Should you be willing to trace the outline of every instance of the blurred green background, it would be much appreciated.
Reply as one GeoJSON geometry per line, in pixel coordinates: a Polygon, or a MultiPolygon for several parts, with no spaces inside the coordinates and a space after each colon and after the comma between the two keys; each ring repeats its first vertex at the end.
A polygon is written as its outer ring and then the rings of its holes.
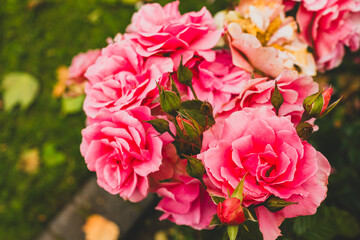
{"type": "MultiPolygon", "coordinates": [[[[64,99],[56,99],[51,94],[57,81],[56,70],[62,65],[69,65],[73,56],[80,52],[106,46],[106,38],[115,36],[117,32],[123,32],[136,8],[131,0],[0,0],[0,84],[0,190],[0,239],[34,239],[56,214],[71,198],[87,179],[95,174],[89,172],[79,152],[79,146],[81,142],[81,130],[85,125],[85,117],[80,108],[69,109],[64,99]],[[9,91],[22,96],[18,100],[24,103],[21,105],[5,106],[3,99],[9,91]],[[5,84],[12,76],[21,79],[17,85],[9,86],[5,84]],[[35,96],[31,99],[32,92],[35,96]]],[[[286,220],[282,227],[289,239],[359,239],[360,203],[360,110],[360,65],[354,61],[360,53],[349,53],[340,67],[315,79],[323,84],[332,84],[336,90],[334,99],[344,93],[344,99],[339,107],[325,119],[317,120],[320,130],[311,137],[312,144],[328,158],[333,168],[333,173],[330,178],[328,197],[316,216],[286,220]]],[[[199,10],[204,4],[213,13],[226,8],[231,1],[206,1],[182,0],[180,6],[182,12],[199,10]]],[[[187,228],[170,225],[171,229],[163,229],[169,239],[199,239],[202,235],[187,228]]],[[[144,231],[153,234],[152,228],[154,211],[150,211],[142,222],[144,231]]],[[[170,1],[157,1],[163,4],[170,1]]]]}

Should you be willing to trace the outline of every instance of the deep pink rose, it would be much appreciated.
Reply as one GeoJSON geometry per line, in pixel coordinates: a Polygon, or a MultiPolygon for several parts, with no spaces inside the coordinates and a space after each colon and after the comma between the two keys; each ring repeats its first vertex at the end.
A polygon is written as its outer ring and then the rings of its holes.
{"type": "Polygon", "coordinates": [[[218,203],[217,208],[217,215],[221,222],[222,223],[229,225],[238,225],[242,223],[246,220],[243,209],[241,206],[241,202],[240,199],[236,198],[227,198],[222,202],[218,203]]]}
{"type": "Polygon", "coordinates": [[[163,197],[156,208],[156,209],[165,212],[160,218],[160,220],[167,219],[179,225],[187,225],[199,230],[202,229],[208,228],[213,215],[216,214],[216,206],[212,201],[209,195],[200,184],[199,180],[186,176],[181,176],[177,182],[173,182],[163,183],[161,188],[157,190],[158,196],[163,197]]]}
{"type": "MultiPolygon", "coordinates": [[[[243,86],[251,79],[251,74],[233,65],[230,52],[226,50],[221,51],[216,51],[216,57],[215,61],[211,62],[204,60],[193,69],[194,76],[193,81],[193,86],[197,95],[200,100],[207,101],[212,104],[214,113],[216,114],[223,104],[227,103],[237,95],[238,95],[243,86]]],[[[189,88],[188,91],[188,95],[190,99],[194,98],[189,88]]]]}
{"type": "Polygon", "coordinates": [[[85,112],[90,118],[95,118],[101,108],[105,108],[112,112],[122,109],[128,109],[140,106],[152,106],[154,100],[158,95],[157,82],[164,86],[169,79],[168,72],[173,71],[173,63],[171,59],[166,57],[156,56],[145,58],[136,53],[135,48],[135,44],[127,40],[121,40],[108,45],[103,49],[101,55],[93,65],[89,67],[85,75],[89,81],[85,88],[86,96],[84,107],[85,112]]]}
{"type": "Polygon", "coordinates": [[[356,0],[328,0],[324,8],[317,11],[312,11],[306,8],[306,4],[300,6],[297,16],[297,20],[299,24],[302,35],[309,45],[314,47],[317,66],[320,71],[329,70],[338,66],[341,62],[345,52],[344,46],[350,47],[351,51],[355,51],[359,49],[360,41],[360,1],[356,0]]]}
{"type": "Polygon", "coordinates": [[[123,198],[135,202],[139,201],[146,197],[149,187],[148,178],[148,174],[158,171],[162,160],[162,148],[164,144],[163,139],[158,137],[158,133],[149,123],[144,122],[152,118],[149,107],[140,107],[130,110],[120,110],[115,113],[111,113],[105,109],[102,109],[94,122],[82,131],[82,142],[80,148],[81,152],[90,171],[95,171],[97,175],[97,181],[100,186],[112,194],[119,194],[123,198]]]}
{"type": "Polygon", "coordinates": [[[213,60],[215,56],[211,48],[213,48],[221,37],[222,31],[217,29],[213,18],[208,10],[204,7],[198,12],[191,12],[181,15],[178,9],[179,1],[175,1],[162,7],[158,3],[148,4],[144,4],[138,12],[133,15],[131,24],[127,27],[126,31],[125,38],[129,38],[138,43],[137,52],[143,56],[150,56],[159,53],[169,53],[172,59],[174,59],[175,67],[179,65],[181,54],[183,57],[184,64],[195,55],[203,57],[208,60],[213,60]]]}
{"type": "Polygon", "coordinates": [[[203,162],[210,181],[206,182],[209,193],[220,196],[228,197],[228,190],[231,194],[242,178],[246,175],[244,185],[244,196],[243,203],[246,207],[252,204],[262,203],[271,196],[275,196],[285,200],[299,203],[286,207],[280,211],[273,213],[262,207],[256,208],[259,225],[265,240],[274,240],[280,233],[279,226],[285,218],[313,214],[326,196],[327,188],[327,180],[330,173],[330,166],[326,158],[318,152],[308,143],[300,139],[292,123],[286,117],[278,117],[268,108],[263,107],[259,108],[247,108],[233,113],[223,121],[219,121],[204,134],[203,147],[202,151],[198,156],[203,162]]]}
{"type": "Polygon", "coordinates": [[[80,82],[86,79],[84,75],[89,66],[90,66],[95,63],[96,59],[100,56],[101,51],[98,49],[94,50],[90,50],[85,53],[80,53],[77,55],[73,57],[71,64],[69,68],[69,73],[68,77],[71,81],[76,82],[80,82]]]}
{"type": "Polygon", "coordinates": [[[271,109],[275,110],[270,101],[272,92],[274,91],[276,79],[278,86],[280,92],[284,98],[284,102],[279,110],[279,116],[288,116],[295,125],[300,122],[303,111],[303,100],[308,96],[317,92],[318,90],[318,84],[314,82],[310,76],[300,75],[295,71],[285,70],[274,80],[269,80],[266,78],[260,78],[250,79],[247,83],[241,90],[239,96],[238,96],[223,107],[223,114],[228,114],[246,107],[256,108],[257,107],[266,106],[271,109]]]}

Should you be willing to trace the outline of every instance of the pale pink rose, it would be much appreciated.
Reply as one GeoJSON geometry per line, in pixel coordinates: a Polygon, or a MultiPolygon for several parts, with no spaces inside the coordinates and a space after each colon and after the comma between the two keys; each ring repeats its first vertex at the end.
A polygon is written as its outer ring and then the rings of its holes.
{"type": "Polygon", "coordinates": [[[86,96],[84,103],[85,114],[94,119],[101,108],[105,108],[113,112],[123,109],[128,109],[140,106],[148,106],[152,107],[153,101],[158,95],[157,82],[164,86],[168,81],[168,73],[173,70],[173,63],[171,59],[166,57],[156,56],[145,58],[136,53],[135,48],[135,44],[127,40],[120,40],[108,45],[106,48],[102,49],[101,55],[93,65],[89,67],[85,75],[89,81],[85,88],[86,96]]]}
{"type": "Polygon", "coordinates": [[[161,188],[157,189],[157,193],[162,199],[159,203],[156,209],[165,212],[160,218],[160,220],[166,219],[180,225],[187,225],[199,230],[208,228],[213,215],[216,214],[216,206],[211,199],[209,195],[201,185],[199,180],[186,176],[181,176],[177,182],[173,182],[163,183],[161,188]]]}
{"type": "Polygon", "coordinates": [[[126,200],[137,202],[146,197],[149,188],[148,175],[159,170],[162,160],[162,149],[163,145],[169,143],[169,136],[163,135],[163,138],[158,137],[158,132],[149,124],[144,121],[152,119],[149,107],[139,107],[129,110],[122,110],[112,113],[105,109],[100,110],[95,122],[94,121],[82,131],[82,142],[80,147],[81,153],[85,160],[90,171],[95,171],[97,175],[97,181],[100,186],[112,194],[118,194],[126,200]]]}
{"type": "MultiPolygon", "coordinates": [[[[198,98],[203,101],[207,101],[212,104],[214,114],[216,114],[223,104],[227,103],[237,95],[238,95],[242,88],[251,77],[250,73],[235,66],[232,62],[231,53],[226,50],[216,51],[216,59],[212,63],[205,60],[201,60],[192,68],[194,76],[193,79],[193,86],[198,98]]],[[[189,98],[193,100],[193,94],[189,88],[187,92],[189,98]]]]}
{"type": "Polygon", "coordinates": [[[301,215],[315,214],[317,208],[326,196],[327,188],[327,180],[330,173],[330,166],[325,157],[318,152],[306,141],[301,141],[292,123],[286,117],[279,117],[267,107],[260,108],[245,108],[232,114],[223,121],[219,121],[204,134],[203,149],[197,157],[203,161],[209,179],[206,183],[211,194],[228,197],[228,190],[231,194],[242,178],[246,175],[244,185],[244,196],[243,203],[246,207],[262,203],[271,196],[275,196],[285,200],[299,203],[286,207],[280,211],[273,213],[262,207],[255,208],[264,240],[273,240],[280,235],[279,226],[284,219],[301,215]]]}
{"type": "Polygon", "coordinates": [[[71,64],[69,68],[69,73],[68,77],[71,82],[81,82],[86,79],[84,75],[86,71],[91,65],[95,63],[96,59],[100,56],[101,51],[98,49],[94,50],[90,50],[85,53],[80,53],[77,55],[73,57],[71,64]]]}
{"type": "Polygon", "coordinates": [[[317,66],[320,71],[330,70],[340,65],[345,52],[344,46],[350,47],[351,51],[355,51],[359,49],[360,41],[360,1],[356,0],[332,0],[327,2],[324,8],[317,11],[310,11],[303,5],[301,5],[297,14],[297,20],[299,24],[302,35],[309,45],[314,47],[317,66]]]}
{"type": "Polygon", "coordinates": [[[264,1],[251,0],[241,1],[237,8],[233,11],[229,11],[224,18],[228,42],[233,58],[233,64],[250,72],[259,70],[269,76],[274,77],[278,76],[284,69],[299,70],[302,74],[315,75],[316,73],[315,61],[311,53],[307,50],[308,46],[303,40],[299,38],[296,22],[294,18],[285,16],[284,7],[281,0],[266,0],[264,1]]]}
{"type": "Polygon", "coordinates": [[[308,96],[317,92],[318,92],[318,85],[310,76],[304,75],[298,75],[297,71],[285,70],[274,80],[270,80],[266,78],[260,78],[250,79],[247,83],[241,90],[238,96],[222,107],[222,114],[229,115],[229,113],[240,110],[246,107],[256,108],[257,107],[265,106],[271,109],[275,112],[275,110],[270,101],[272,92],[274,91],[276,80],[277,82],[279,90],[283,97],[284,101],[279,110],[279,116],[283,116],[287,117],[295,124],[299,123],[304,110],[303,107],[303,100],[308,96]]]}
{"type": "Polygon", "coordinates": [[[179,1],[175,1],[162,7],[158,3],[148,4],[144,4],[138,12],[133,15],[131,24],[127,27],[125,37],[131,39],[139,44],[136,49],[138,53],[144,56],[150,56],[158,53],[169,54],[174,61],[176,68],[179,64],[182,55],[184,64],[195,55],[203,57],[210,61],[214,59],[214,52],[210,50],[216,45],[222,34],[222,30],[217,30],[214,20],[208,10],[204,7],[198,12],[191,12],[181,15],[178,9],[179,1]]]}

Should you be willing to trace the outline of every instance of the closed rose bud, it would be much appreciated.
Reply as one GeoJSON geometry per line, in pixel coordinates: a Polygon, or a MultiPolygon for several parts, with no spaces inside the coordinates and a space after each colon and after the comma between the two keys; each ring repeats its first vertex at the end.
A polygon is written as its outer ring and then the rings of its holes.
{"type": "Polygon", "coordinates": [[[332,89],[331,87],[326,90],[322,92],[323,102],[323,106],[321,111],[320,116],[324,113],[329,104],[331,97],[331,96],[333,92],[333,87],[332,89]]]}
{"type": "Polygon", "coordinates": [[[227,198],[229,199],[225,199],[222,203],[220,202],[217,206],[217,215],[221,222],[222,223],[228,225],[238,225],[242,223],[246,220],[243,209],[241,206],[241,202],[240,199],[236,198],[227,198]]]}

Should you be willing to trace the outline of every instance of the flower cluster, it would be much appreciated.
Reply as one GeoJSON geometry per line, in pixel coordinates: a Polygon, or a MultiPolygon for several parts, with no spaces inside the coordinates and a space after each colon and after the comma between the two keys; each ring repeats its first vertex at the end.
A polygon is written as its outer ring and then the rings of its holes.
{"type": "Polygon", "coordinates": [[[134,15],[124,34],[119,34],[101,50],[76,57],[70,69],[70,77],[76,81],[86,79],[84,110],[87,116],[87,126],[82,132],[81,152],[90,171],[96,172],[98,184],[112,194],[119,194],[123,199],[135,202],[141,201],[151,192],[156,193],[161,199],[156,209],[163,212],[161,218],[198,229],[210,228],[217,224],[227,225],[230,238],[234,237],[230,232],[237,232],[239,226],[249,221],[257,222],[265,240],[275,240],[280,234],[279,226],[285,218],[314,214],[326,195],[330,166],[326,158],[307,142],[314,128],[313,121],[325,115],[335,107],[339,100],[329,106],[332,89],[321,90],[311,76],[316,74],[316,65],[321,70],[334,68],[342,59],[345,44],[355,51],[359,46],[359,34],[356,23],[359,6],[357,1],[302,1],[296,17],[288,17],[284,14],[297,2],[276,0],[244,0],[232,11],[220,11],[215,20],[205,7],[199,11],[182,14],[178,11],[179,0],[163,6],[156,3],[145,4],[134,15]],[[335,31],[340,27],[343,32],[335,39],[324,36],[322,31],[335,31]],[[341,9],[337,16],[332,9],[341,9]],[[309,46],[314,48],[315,56],[309,50],[309,46]]]}

